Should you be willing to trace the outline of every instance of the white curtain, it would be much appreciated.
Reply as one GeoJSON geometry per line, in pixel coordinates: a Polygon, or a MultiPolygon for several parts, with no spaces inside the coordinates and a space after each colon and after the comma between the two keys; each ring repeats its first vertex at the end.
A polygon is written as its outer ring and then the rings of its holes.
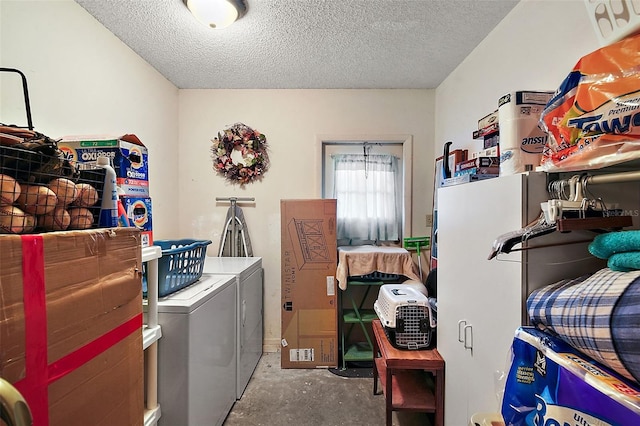
{"type": "Polygon", "coordinates": [[[402,192],[398,158],[390,155],[366,155],[343,154],[331,156],[334,162],[334,195],[337,200],[337,239],[377,240],[387,241],[400,239],[401,219],[401,206],[402,192]]]}

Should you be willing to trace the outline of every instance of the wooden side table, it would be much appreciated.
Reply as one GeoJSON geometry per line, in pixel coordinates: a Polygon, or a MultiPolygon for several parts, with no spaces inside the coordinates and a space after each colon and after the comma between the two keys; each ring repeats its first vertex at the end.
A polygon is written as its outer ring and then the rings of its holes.
{"type": "Polygon", "coordinates": [[[373,320],[372,327],[375,338],[374,345],[374,358],[373,373],[374,385],[373,390],[374,394],[378,394],[378,377],[379,377],[386,404],[386,426],[392,426],[392,411],[409,411],[435,413],[435,426],[444,426],[444,384],[445,362],[436,349],[418,350],[403,350],[392,347],[379,320],[373,320]],[[431,390],[424,372],[431,373],[435,384],[431,390]]]}

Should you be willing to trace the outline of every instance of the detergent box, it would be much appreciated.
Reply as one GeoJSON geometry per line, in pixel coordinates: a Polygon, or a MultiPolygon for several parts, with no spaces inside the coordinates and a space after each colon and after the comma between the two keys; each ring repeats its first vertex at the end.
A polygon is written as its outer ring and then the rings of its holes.
{"type": "Polygon", "coordinates": [[[640,424],[640,385],[627,380],[573,348],[558,337],[531,327],[521,327],[516,333],[512,346],[512,361],[505,387],[502,405],[502,414],[506,424],[516,426],[541,425],[583,426],[589,425],[609,426],[636,425],[640,424]]]}
{"type": "Polygon", "coordinates": [[[109,136],[65,136],[58,142],[58,146],[68,160],[81,164],[95,164],[98,157],[105,156],[109,158],[116,173],[116,180],[118,187],[124,191],[124,195],[138,197],[149,197],[148,150],[135,135],[129,134],[117,137],[109,136]]]}
{"type": "Polygon", "coordinates": [[[138,197],[122,196],[120,199],[129,221],[129,226],[137,228],[141,231],[141,243],[142,247],[147,247],[153,245],[152,218],[152,205],[150,197],[138,197]]]}

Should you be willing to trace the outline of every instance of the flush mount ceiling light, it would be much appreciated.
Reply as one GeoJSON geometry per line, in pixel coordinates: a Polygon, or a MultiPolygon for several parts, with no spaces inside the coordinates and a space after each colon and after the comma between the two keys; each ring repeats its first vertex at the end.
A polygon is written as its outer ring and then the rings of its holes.
{"type": "Polygon", "coordinates": [[[183,0],[188,8],[198,21],[211,28],[216,29],[222,29],[229,26],[238,19],[242,17],[246,11],[246,6],[243,0],[183,0]]]}

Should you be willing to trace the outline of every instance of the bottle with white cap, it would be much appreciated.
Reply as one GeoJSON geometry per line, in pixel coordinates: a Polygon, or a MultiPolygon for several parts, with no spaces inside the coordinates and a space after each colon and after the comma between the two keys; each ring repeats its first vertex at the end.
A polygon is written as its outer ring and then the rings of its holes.
{"type": "Polygon", "coordinates": [[[118,199],[116,176],[115,170],[111,167],[109,158],[105,156],[97,157],[97,166],[106,170],[105,180],[103,189],[99,223],[99,227],[118,227],[118,209],[117,205],[118,199]]]}

